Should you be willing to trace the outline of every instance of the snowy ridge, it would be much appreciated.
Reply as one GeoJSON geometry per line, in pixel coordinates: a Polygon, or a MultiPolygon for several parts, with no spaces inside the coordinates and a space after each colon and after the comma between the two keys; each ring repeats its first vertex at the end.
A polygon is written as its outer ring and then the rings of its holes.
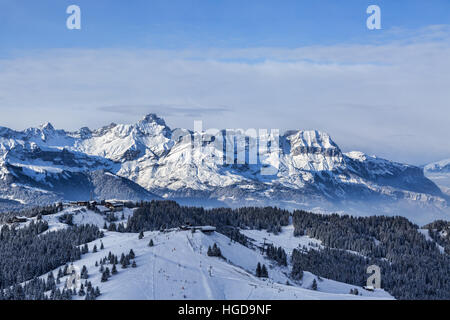
{"type": "Polygon", "coordinates": [[[450,159],[446,159],[433,163],[429,164],[426,166],[425,167],[425,171],[428,172],[445,172],[450,173],[450,159]]]}
{"type": "MultiPolygon", "coordinates": [[[[320,207],[325,211],[344,211],[365,215],[381,213],[385,214],[406,215],[414,221],[427,222],[437,218],[448,219],[450,212],[446,195],[430,180],[425,177],[422,168],[393,162],[357,152],[344,154],[328,134],[318,131],[289,131],[279,137],[279,157],[275,157],[275,153],[261,152],[257,154],[259,160],[256,164],[248,163],[229,165],[218,162],[224,150],[219,150],[206,132],[191,132],[183,129],[171,130],[164,120],[153,114],[149,114],[135,124],[113,124],[94,130],[83,128],[76,132],[57,131],[50,123],[19,132],[6,128],[0,128],[0,209],[26,203],[31,204],[70,199],[86,200],[91,192],[96,197],[116,198],[118,191],[102,188],[102,180],[110,178],[107,173],[123,178],[121,187],[135,199],[161,197],[187,202],[194,201],[198,204],[230,206],[257,205],[275,205],[287,208],[311,209],[320,207]],[[22,188],[11,188],[12,183],[46,190],[50,192],[46,197],[38,196],[37,200],[22,188]],[[261,175],[261,169],[266,166],[278,167],[277,173],[271,176],[261,175]],[[91,177],[94,172],[101,172],[102,178],[94,181],[91,177]],[[188,135],[182,140],[179,135],[180,130],[188,135]],[[191,141],[201,141],[200,145],[191,146],[191,141]],[[8,198],[18,200],[3,205],[8,198]]],[[[246,141],[242,133],[236,132],[236,141],[246,141]]],[[[246,144],[236,145],[237,150],[246,150],[246,144]]],[[[249,145],[247,153],[248,158],[254,150],[249,145]]],[[[233,143],[225,137],[225,144],[233,143]]]]}
{"type": "Polygon", "coordinates": [[[424,169],[425,173],[427,177],[438,185],[444,193],[450,197],[450,159],[447,159],[440,161],[426,165],[424,169]]]}

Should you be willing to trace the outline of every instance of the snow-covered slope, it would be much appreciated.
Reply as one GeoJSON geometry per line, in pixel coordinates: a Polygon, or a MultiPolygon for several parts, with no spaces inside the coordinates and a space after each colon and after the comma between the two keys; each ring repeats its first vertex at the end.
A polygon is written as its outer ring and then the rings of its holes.
{"type": "MultiPolygon", "coordinates": [[[[99,286],[102,294],[98,299],[240,299],[244,300],[271,299],[393,299],[385,290],[378,289],[373,293],[356,286],[325,279],[320,279],[306,271],[301,283],[292,282],[288,277],[289,267],[280,268],[261,255],[258,250],[249,249],[217,232],[207,235],[200,232],[193,233],[189,231],[145,232],[143,239],[138,239],[138,234],[130,233],[121,233],[105,231],[105,238],[88,243],[89,253],[83,255],[81,260],[74,262],[75,269],[81,270],[83,264],[88,268],[89,278],[94,287],[99,286]],[[118,273],[105,282],[101,282],[101,274],[95,264],[110,253],[120,256],[123,253],[128,254],[131,249],[135,252],[137,267],[123,269],[118,266],[118,273]],[[269,270],[269,279],[262,279],[254,276],[257,262],[267,265],[269,270]],[[225,259],[207,256],[207,249],[216,243],[225,259]],[[91,252],[94,246],[100,247],[102,241],[105,248],[95,253],[91,252]],[[318,291],[310,290],[314,278],[318,284],[318,291]],[[357,296],[348,293],[356,287],[361,294],[357,296]],[[147,246],[151,238],[154,243],[153,247],[147,246]]],[[[60,223],[58,217],[66,212],[74,215],[73,221],[78,224],[89,223],[103,225],[103,217],[91,211],[74,209],[69,209],[58,214],[43,217],[49,224],[50,230],[67,227],[60,223]]],[[[286,241],[286,250],[297,242],[286,241]]],[[[129,215],[132,211],[127,211],[124,215],[129,215]]],[[[62,287],[66,279],[61,280],[62,287]]],[[[53,270],[55,276],[58,270],[53,270]]]]}
{"type": "Polygon", "coordinates": [[[438,162],[432,163],[426,166],[424,170],[427,177],[434,182],[440,187],[443,192],[450,196],[450,159],[446,159],[438,162]]]}
{"type": "MultiPolygon", "coordinates": [[[[425,223],[437,218],[448,219],[450,212],[446,197],[434,183],[425,177],[421,168],[380,159],[357,152],[344,154],[327,133],[316,131],[288,131],[266,150],[260,149],[254,154],[256,143],[252,137],[246,144],[236,145],[237,150],[247,150],[241,159],[233,153],[225,155],[236,164],[223,164],[224,148],[208,132],[192,132],[181,129],[172,130],[166,125],[165,121],[151,113],[135,124],[112,124],[96,130],[83,128],[76,132],[56,130],[49,124],[19,132],[6,128],[0,128],[0,208],[53,201],[57,199],[85,199],[93,192],[95,197],[117,198],[118,193],[133,199],[141,198],[148,199],[157,196],[175,199],[187,203],[236,206],[249,205],[276,205],[288,208],[320,209],[327,211],[342,211],[361,215],[376,214],[404,215],[416,222],[425,223]],[[275,169],[272,175],[263,175],[262,170],[275,169]],[[256,164],[248,160],[253,156],[258,160],[256,164]],[[114,181],[122,181],[114,189],[114,181]]],[[[236,131],[233,138],[223,137],[227,150],[232,150],[234,141],[246,141],[244,134],[236,131]]]]}
{"type": "Polygon", "coordinates": [[[438,162],[432,163],[426,166],[425,167],[426,172],[435,172],[446,173],[450,173],[450,159],[446,159],[438,162]]]}

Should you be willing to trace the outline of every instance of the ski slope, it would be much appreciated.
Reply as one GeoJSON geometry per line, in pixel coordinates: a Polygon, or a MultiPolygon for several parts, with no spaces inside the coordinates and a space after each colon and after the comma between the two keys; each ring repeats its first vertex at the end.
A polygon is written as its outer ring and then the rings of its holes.
{"type": "Polygon", "coordinates": [[[270,233],[265,230],[241,230],[241,233],[253,240],[256,245],[260,246],[264,244],[264,243],[273,245],[277,247],[281,247],[285,250],[286,254],[290,256],[292,253],[293,249],[300,247],[302,248],[305,247],[308,249],[312,249],[323,248],[321,241],[308,236],[304,236],[294,237],[294,226],[290,224],[289,226],[283,227],[281,232],[277,235],[270,233]]]}
{"type": "MultiPolygon", "coordinates": [[[[393,299],[388,293],[381,289],[374,292],[366,291],[359,287],[326,279],[320,279],[306,271],[301,282],[294,283],[289,278],[290,267],[281,267],[264,257],[258,250],[248,248],[219,233],[205,234],[199,231],[195,232],[174,230],[169,232],[144,232],[144,239],[138,239],[138,234],[105,231],[105,237],[89,243],[89,253],[83,255],[81,260],[74,262],[75,269],[80,270],[84,265],[88,268],[89,279],[94,287],[98,286],[102,293],[99,299],[108,300],[192,300],[203,299],[226,300],[253,300],[266,299],[289,300],[306,299],[310,300],[335,299],[393,299]],[[135,252],[137,268],[129,267],[125,269],[117,265],[118,273],[105,282],[101,282],[101,274],[95,265],[110,252],[118,256],[129,253],[131,248],[135,252]],[[254,276],[258,261],[268,267],[269,279],[262,279],[254,276]],[[206,250],[216,242],[224,258],[209,257],[206,250]],[[348,293],[352,288],[357,288],[360,293],[359,297],[348,293]],[[314,278],[318,285],[318,291],[310,290],[314,278]],[[148,246],[150,239],[155,243],[153,247],[148,246]],[[98,252],[92,253],[94,245],[98,248],[98,252]],[[102,242],[105,249],[100,250],[102,242]]],[[[74,214],[73,222],[77,224],[91,223],[103,227],[103,216],[88,210],[78,210],[71,208],[57,214],[42,217],[49,223],[50,230],[57,230],[66,226],[57,219],[61,215],[69,212],[74,214]]],[[[308,239],[290,238],[291,232],[288,226],[278,237],[283,240],[273,242],[278,246],[283,246],[289,254],[295,246],[302,245],[308,239]]],[[[60,289],[64,286],[67,276],[61,279],[60,289]]],[[[246,234],[257,234],[261,232],[248,230],[246,234]]],[[[85,297],[74,296],[75,299],[81,299],[85,297]]],[[[111,269],[113,265],[105,265],[111,269]]],[[[131,214],[131,210],[124,215],[131,214]]],[[[54,270],[55,277],[58,270],[54,270]]]]}
{"type": "MultiPolygon", "coordinates": [[[[355,296],[347,293],[353,286],[324,279],[318,282],[318,292],[296,286],[282,284],[275,281],[287,280],[286,276],[269,267],[269,275],[272,279],[260,279],[253,276],[258,261],[267,264],[267,260],[254,251],[236,243],[231,243],[228,238],[220,234],[206,235],[200,232],[193,234],[189,231],[173,231],[168,233],[156,232],[146,232],[144,238],[139,240],[137,234],[122,234],[108,231],[102,241],[106,249],[97,252],[85,254],[80,261],[73,264],[81,269],[84,264],[88,268],[91,282],[95,286],[99,286],[102,294],[99,298],[109,300],[155,300],[186,299],[190,300],[205,299],[226,300],[230,299],[245,300],[272,299],[385,299],[391,298],[387,293],[381,290],[371,293],[358,288],[363,296],[355,296]],[[101,275],[94,263],[107,255],[109,251],[120,256],[122,252],[128,253],[131,248],[135,252],[137,267],[124,269],[118,266],[118,274],[114,275],[106,282],[101,282],[101,275]],[[218,245],[227,261],[220,258],[207,256],[207,247],[215,243],[218,245]],[[155,247],[147,247],[151,238],[155,242],[155,247]]],[[[305,282],[312,283],[313,275],[305,273],[305,282]]],[[[91,250],[95,244],[100,248],[100,240],[88,244],[91,250]]]]}

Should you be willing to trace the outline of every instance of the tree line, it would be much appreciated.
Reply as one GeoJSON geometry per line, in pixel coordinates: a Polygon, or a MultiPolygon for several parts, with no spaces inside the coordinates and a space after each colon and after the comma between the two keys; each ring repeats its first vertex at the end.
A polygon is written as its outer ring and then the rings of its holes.
{"type": "Polygon", "coordinates": [[[7,288],[33,279],[63,265],[80,259],[82,254],[82,248],[78,247],[82,244],[93,241],[103,236],[103,232],[99,230],[96,226],[90,225],[73,226],[68,228],[56,231],[48,232],[48,226],[47,222],[38,220],[37,222],[32,221],[29,225],[21,228],[16,228],[5,225],[0,229],[0,289],[7,288]]]}
{"type": "Polygon", "coordinates": [[[292,275],[297,277],[302,270],[309,271],[323,277],[360,286],[365,285],[368,276],[365,271],[369,265],[376,264],[382,268],[382,287],[396,298],[401,299],[450,299],[450,256],[439,251],[435,243],[426,240],[424,236],[418,231],[419,227],[402,217],[389,217],[381,216],[363,217],[341,216],[336,214],[328,215],[322,215],[301,211],[295,211],[293,215],[293,221],[295,235],[306,235],[321,240],[326,249],[320,250],[306,250],[298,249],[294,250],[292,257],[293,266],[292,275]]]}

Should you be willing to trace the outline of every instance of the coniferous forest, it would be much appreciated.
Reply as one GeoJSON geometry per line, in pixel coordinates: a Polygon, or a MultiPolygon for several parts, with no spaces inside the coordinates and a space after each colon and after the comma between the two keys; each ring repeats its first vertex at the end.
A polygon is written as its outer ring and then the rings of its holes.
{"type": "MultiPolygon", "coordinates": [[[[42,221],[38,221],[37,223],[31,222],[30,225],[23,228],[12,228],[6,225],[1,228],[0,233],[0,298],[17,300],[24,299],[42,299],[45,291],[51,290],[53,287],[47,284],[37,277],[66,264],[80,259],[82,252],[78,246],[102,237],[103,233],[97,227],[90,225],[73,226],[66,229],[51,232],[47,232],[48,226],[46,222],[42,221]],[[19,284],[29,280],[32,280],[23,289],[19,284]]],[[[62,292],[55,291],[55,297],[63,297],[62,292]]]]}
{"type": "Polygon", "coordinates": [[[433,242],[427,241],[423,235],[418,232],[419,227],[402,217],[385,217],[381,216],[365,217],[357,217],[333,215],[322,215],[314,214],[303,211],[295,211],[293,215],[293,222],[296,235],[306,235],[321,240],[326,249],[320,250],[294,250],[292,258],[294,275],[303,270],[312,272],[320,276],[361,286],[365,284],[367,278],[366,269],[368,265],[377,264],[382,270],[382,287],[398,299],[450,299],[450,256],[446,253],[442,253],[433,242]]]}
{"type": "Polygon", "coordinates": [[[118,225],[118,230],[125,232],[135,232],[174,228],[183,225],[211,225],[216,227],[219,232],[227,236],[234,241],[247,245],[247,239],[239,232],[239,228],[257,229],[258,230],[264,229],[274,233],[281,231],[281,227],[288,224],[290,215],[288,211],[272,207],[248,207],[235,209],[223,208],[206,209],[199,207],[191,207],[181,206],[173,201],[153,201],[149,202],[140,203],[139,207],[129,219],[126,228],[118,225]]]}
{"type": "MultiPolygon", "coordinates": [[[[315,214],[304,211],[288,211],[272,207],[259,208],[253,207],[235,209],[225,208],[208,209],[182,206],[173,201],[150,201],[152,202],[128,203],[127,207],[136,208],[126,223],[117,223],[117,219],[106,219],[104,228],[111,231],[136,233],[143,237],[143,232],[169,229],[189,225],[211,225],[234,241],[250,247],[252,243],[239,231],[243,229],[266,230],[277,235],[292,219],[295,236],[308,236],[321,241],[321,245],[316,248],[297,247],[289,258],[283,248],[270,245],[265,250],[266,256],[280,266],[290,268],[290,278],[294,281],[301,281],[305,270],[318,276],[359,286],[365,286],[368,275],[365,271],[369,265],[378,265],[381,269],[382,288],[398,299],[450,299],[449,222],[437,221],[421,228],[402,217],[387,217],[383,216],[361,217],[341,216],[336,214],[326,215],[315,214]],[[432,241],[427,240],[422,231],[427,231],[432,241]]],[[[47,223],[40,219],[21,228],[5,225],[0,230],[0,293],[0,299],[69,299],[74,293],[69,290],[60,291],[55,288],[53,276],[49,276],[46,280],[38,277],[78,259],[86,252],[86,243],[102,237],[104,233],[93,225],[73,225],[71,217],[62,214],[60,220],[69,226],[65,229],[49,232],[47,223]],[[43,294],[51,290],[50,296],[43,294]]],[[[135,266],[134,252],[119,258],[112,256],[108,257],[114,275],[118,267],[135,266]]],[[[27,216],[40,216],[55,213],[61,210],[57,205],[28,211],[27,216]]],[[[220,248],[210,247],[209,256],[221,256],[220,248]]],[[[87,298],[95,298],[98,293],[91,287],[87,293],[87,298]]],[[[105,274],[105,282],[111,275],[105,274]]],[[[100,261],[101,268],[106,261],[100,261]]],[[[148,246],[154,246],[151,240],[148,246]]]]}

